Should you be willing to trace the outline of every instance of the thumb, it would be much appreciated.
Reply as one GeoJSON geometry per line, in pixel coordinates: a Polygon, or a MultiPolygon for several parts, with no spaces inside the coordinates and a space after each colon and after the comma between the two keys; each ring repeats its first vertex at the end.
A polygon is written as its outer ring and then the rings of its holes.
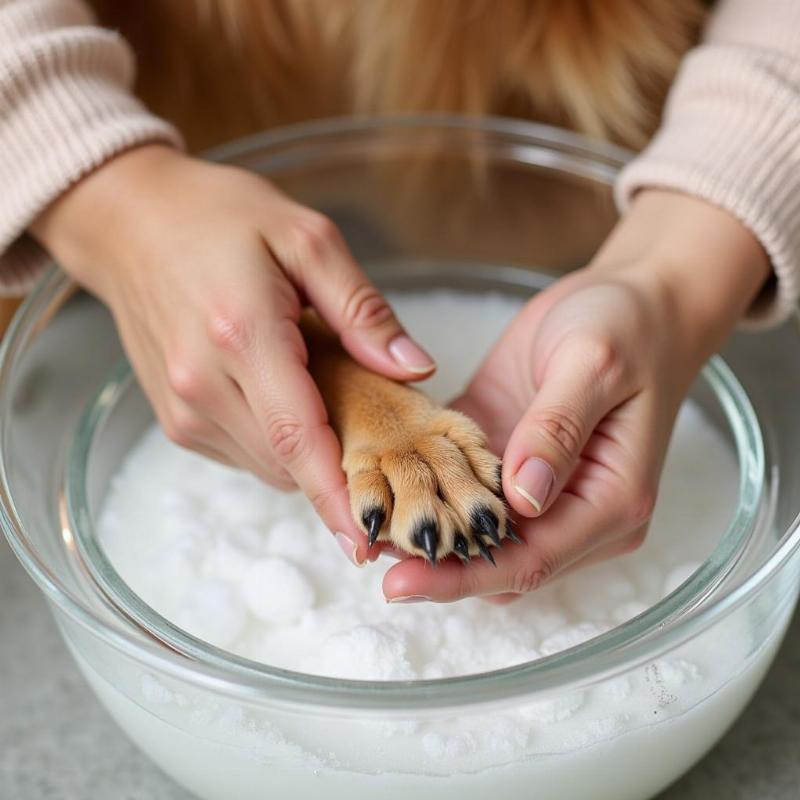
{"type": "Polygon", "coordinates": [[[514,510],[526,517],[535,517],[547,510],[561,491],[572,473],[589,438],[598,424],[623,399],[619,389],[606,383],[584,362],[569,358],[559,359],[559,367],[548,370],[534,400],[511,434],[503,458],[503,486],[505,497],[514,510]]]}
{"type": "Polygon", "coordinates": [[[294,234],[287,242],[276,236],[269,245],[290,277],[333,331],[338,335],[343,346],[356,361],[375,371],[397,380],[419,380],[430,375],[436,368],[435,362],[427,352],[408,335],[384,296],[359,267],[334,223],[324,216],[305,209],[293,225],[294,234]]]}

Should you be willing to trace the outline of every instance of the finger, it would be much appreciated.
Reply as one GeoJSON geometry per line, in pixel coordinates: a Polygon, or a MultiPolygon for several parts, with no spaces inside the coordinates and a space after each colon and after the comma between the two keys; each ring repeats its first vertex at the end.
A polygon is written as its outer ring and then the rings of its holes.
{"type": "Polygon", "coordinates": [[[259,424],[241,388],[235,380],[225,376],[230,394],[228,401],[217,413],[218,424],[228,435],[232,444],[242,455],[242,466],[269,484],[284,490],[297,488],[296,482],[289,472],[279,463],[274,458],[264,443],[259,424]]]}
{"type": "Polygon", "coordinates": [[[585,445],[599,422],[613,409],[626,399],[626,388],[605,364],[598,366],[593,356],[571,351],[551,360],[552,366],[544,375],[541,385],[530,406],[512,432],[503,456],[503,486],[505,497],[514,510],[525,517],[537,517],[551,506],[569,479],[585,445]]]}
{"type": "Polygon", "coordinates": [[[515,529],[522,542],[493,550],[497,566],[476,560],[468,564],[442,562],[434,573],[416,558],[393,566],[384,577],[383,587],[386,598],[418,595],[444,603],[470,596],[483,596],[532,591],[563,572],[594,561],[631,551],[641,544],[654,509],[658,476],[668,441],[672,418],[669,409],[664,410],[655,394],[642,393],[610,414],[585,446],[586,458],[580,460],[568,484],[544,516],[533,519],[520,519],[515,529]]]}
{"type": "Polygon", "coordinates": [[[486,596],[480,598],[484,601],[493,605],[508,605],[520,599],[522,595],[517,593],[507,592],[499,594],[486,596]]]}
{"type": "Polygon", "coordinates": [[[193,451],[211,460],[232,468],[239,468],[240,465],[235,462],[224,453],[210,445],[199,444],[192,448],[193,451]]]}
{"type": "Polygon", "coordinates": [[[329,425],[325,408],[317,387],[305,367],[302,337],[296,325],[271,314],[265,308],[265,319],[272,320],[255,339],[263,345],[251,351],[245,363],[238,367],[235,376],[252,411],[264,443],[277,464],[288,472],[311,501],[320,517],[332,532],[342,534],[353,544],[353,560],[363,563],[368,557],[367,539],[352,519],[345,476],[341,468],[341,449],[335,433],[329,425]]]}
{"type": "MultiPolygon", "coordinates": [[[[559,573],[559,577],[584,568],[631,552],[638,548],[643,542],[647,532],[648,525],[644,525],[626,536],[597,547],[590,551],[587,555],[568,565],[559,573]]],[[[479,598],[486,602],[495,605],[507,605],[520,599],[523,595],[519,593],[505,592],[500,594],[488,595],[479,598]]]]}
{"type": "Polygon", "coordinates": [[[325,216],[304,208],[294,207],[291,220],[278,223],[270,216],[272,227],[265,229],[266,240],[273,255],[292,281],[305,295],[324,320],[339,337],[343,345],[353,358],[365,366],[391,378],[401,380],[418,380],[428,376],[435,370],[435,363],[429,354],[410,337],[398,320],[387,300],[359,267],[335,225],[325,216]]]}
{"type": "Polygon", "coordinates": [[[266,484],[283,491],[288,491],[297,488],[293,479],[283,470],[265,465],[262,461],[254,459],[250,452],[245,450],[220,426],[210,423],[211,434],[205,441],[196,441],[191,448],[197,452],[207,455],[222,463],[232,467],[250,472],[266,484]]]}
{"type": "MultiPolygon", "coordinates": [[[[233,405],[250,416],[249,409],[238,391],[223,372],[212,352],[193,357],[173,355],[168,364],[150,337],[134,336],[130,338],[134,366],[139,380],[166,435],[177,445],[196,452],[226,465],[249,471],[267,483],[284,490],[294,487],[290,476],[268,460],[257,457],[233,438],[226,426],[218,421],[223,410],[233,405]]],[[[231,413],[230,422],[239,426],[243,414],[231,413]]],[[[258,429],[252,420],[249,442],[261,438],[252,434],[258,429]]]]}
{"type": "Polygon", "coordinates": [[[623,536],[617,537],[591,550],[587,555],[566,567],[561,574],[565,574],[627,554],[636,550],[644,543],[648,530],[649,525],[645,524],[623,536]]]}
{"type": "MultiPolygon", "coordinates": [[[[165,402],[166,410],[162,424],[169,438],[175,443],[182,447],[204,455],[229,466],[248,471],[264,482],[274,487],[285,491],[296,487],[295,482],[288,473],[272,460],[257,459],[237,442],[224,427],[214,420],[204,415],[178,398],[172,397],[165,402]]],[[[257,427],[254,420],[250,439],[260,439],[257,427]]],[[[242,403],[248,416],[252,416],[246,404],[242,403]]]]}
{"type": "Polygon", "coordinates": [[[448,407],[460,412],[476,422],[487,437],[487,448],[498,457],[502,456],[504,448],[508,441],[510,428],[506,397],[484,398],[480,395],[481,389],[480,380],[474,381],[477,386],[473,390],[472,383],[466,392],[458,396],[448,403],[448,407]]]}
{"type": "Polygon", "coordinates": [[[284,489],[292,488],[295,484],[289,473],[278,464],[264,443],[259,426],[239,384],[224,371],[226,367],[213,351],[200,358],[177,360],[172,364],[169,374],[170,385],[177,399],[172,402],[173,414],[179,418],[190,419],[193,414],[200,417],[208,430],[204,438],[205,443],[213,445],[217,450],[225,452],[235,465],[247,470],[271,485],[284,489]],[[197,368],[187,368],[192,362],[201,365],[197,368]]]}
{"type": "Polygon", "coordinates": [[[383,591],[387,600],[411,596],[421,596],[436,602],[451,602],[468,597],[526,593],[534,590],[616,536],[619,530],[617,520],[612,514],[603,515],[590,503],[565,491],[545,518],[524,521],[517,530],[522,543],[493,550],[496,566],[476,559],[466,565],[449,560],[440,563],[434,572],[420,559],[409,559],[393,566],[384,576],[383,591]]]}

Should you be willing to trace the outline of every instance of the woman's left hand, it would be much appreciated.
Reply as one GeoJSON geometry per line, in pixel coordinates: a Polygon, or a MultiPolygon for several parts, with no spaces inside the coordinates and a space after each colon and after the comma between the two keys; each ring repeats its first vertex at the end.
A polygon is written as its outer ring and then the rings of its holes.
{"type": "Polygon", "coordinates": [[[497,568],[479,559],[465,566],[447,561],[432,571],[417,558],[392,566],[383,580],[386,599],[413,595],[446,602],[469,596],[494,595],[503,600],[533,590],[563,571],[633,550],[642,543],[654,507],[661,469],[677,411],[693,380],[709,356],[718,349],[770,274],[765,253],[750,233],[726,213],[698,200],[664,191],[643,192],[590,265],[558,281],[527,304],[483,362],[464,394],[452,404],[475,419],[486,430],[492,450],[503,455],[503,490],[514,517],[521,544],[506,543],[496,554],[497,568]]]}

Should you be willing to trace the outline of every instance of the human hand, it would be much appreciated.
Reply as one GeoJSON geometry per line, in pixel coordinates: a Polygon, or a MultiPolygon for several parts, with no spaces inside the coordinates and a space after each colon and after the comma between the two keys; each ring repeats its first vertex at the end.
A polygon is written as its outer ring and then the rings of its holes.
{"type": "Polygon", "coordinates": [[[318,390],[306,369],[307,351],[297,324],[304,302],[313,305],[357,362],[398,381],[420,379],[432,373],[435,364],[404,332],[385,299],[360,270],[335,227],[327,218],[290,200],[266,181],[242,170],[204,163],[159,145],[138,148],[118,157],[77,184],[41,216],[31,230],[72,276],[110,306],[129,359],[163,427],[173,441],[220,461],[249,470],[282,489],[299,484],[331,531],[343,533],[357,549],[359,561],[367,557],[366,540],[351,518],[339,446],[318,390]]]}
{"type": "Polygon", "coordinates": [[[643,541],[656,498],[659,476],[677,411],[693,379],[709,356],[718,349],[769,274],[766,256],[753,237],[731,216],[698,200],[666,192],[644,191],[590,265],[560,280],[531,300],[507,329],[454,406],[475,419],[487,433],[492,450],[503,455],[503,491],[519,522],[516,529],[523,542],[494,551],[497,568],[476,559],[468,565],[445,562],[432,572],[416,559],[405,560],[388,571],[383,584],[386,599],[415,596],[444,602],[475,595],[492,595],[500,602],[534,589],[563,571],[633,550],[643,541]]]}

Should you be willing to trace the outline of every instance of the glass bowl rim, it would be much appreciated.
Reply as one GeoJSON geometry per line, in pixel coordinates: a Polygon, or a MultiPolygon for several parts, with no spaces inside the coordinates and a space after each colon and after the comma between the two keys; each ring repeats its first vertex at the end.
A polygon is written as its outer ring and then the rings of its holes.
{"type": "MultiPolygon", "coordinates": [[[[795,518],[769,558],[744,581],[722,597],[680,620],[662,635],[646,636],[624,646],[594,653],[598,642],[613,639],[618,628],[566,652],[547,657],[550,680],[540,680],[538,686],[531,686],[532,671],[543,675],[542,660],[487,673],[427,681],[397,682],[351,681],[275,671],[271,674],[234,673],[228,668],[192,660],[103,620],[60,583],[27,540],[8,487],[5,451],[0,456],[0,520],[14,552],[51,601],[94,635],[144,664],[193,683],[203,683],[220,693],[260,700],[314,703],[330,706],[400,708],[477,704],[524,694],[543,692],[627,670],[688,639],[696,631],[705,628],[740,605],[783,566],[800,545],[800,532],[795,518]],[[574,659],[575,649],[582,649],[583,658],[574,659]]],[[[529,136],[546,147],[557,149],[563,139],[572,147],[580,147],[591,158],[595,146],[578,135],[534,123],[436,115],[432,118],[416,116],[404,119],[392,117],[389,124],[412,127],[451,127],[503,134],[508,129],[514,136],[529,136]]],[[[38,321],[40,312],[69,287],[68,280],[54,268],[41,280],[16,317],[0,348],[0,402],[7,389],[16,351],[38,321]]],[[[385,120],[352,120],[300,125],[246,139],[243,147],[300,139],[332,130],[339,134],[383,127],[385,120]]],[[[686,595],[691,579],[666,599],[681,599],[686,595]]]]}

